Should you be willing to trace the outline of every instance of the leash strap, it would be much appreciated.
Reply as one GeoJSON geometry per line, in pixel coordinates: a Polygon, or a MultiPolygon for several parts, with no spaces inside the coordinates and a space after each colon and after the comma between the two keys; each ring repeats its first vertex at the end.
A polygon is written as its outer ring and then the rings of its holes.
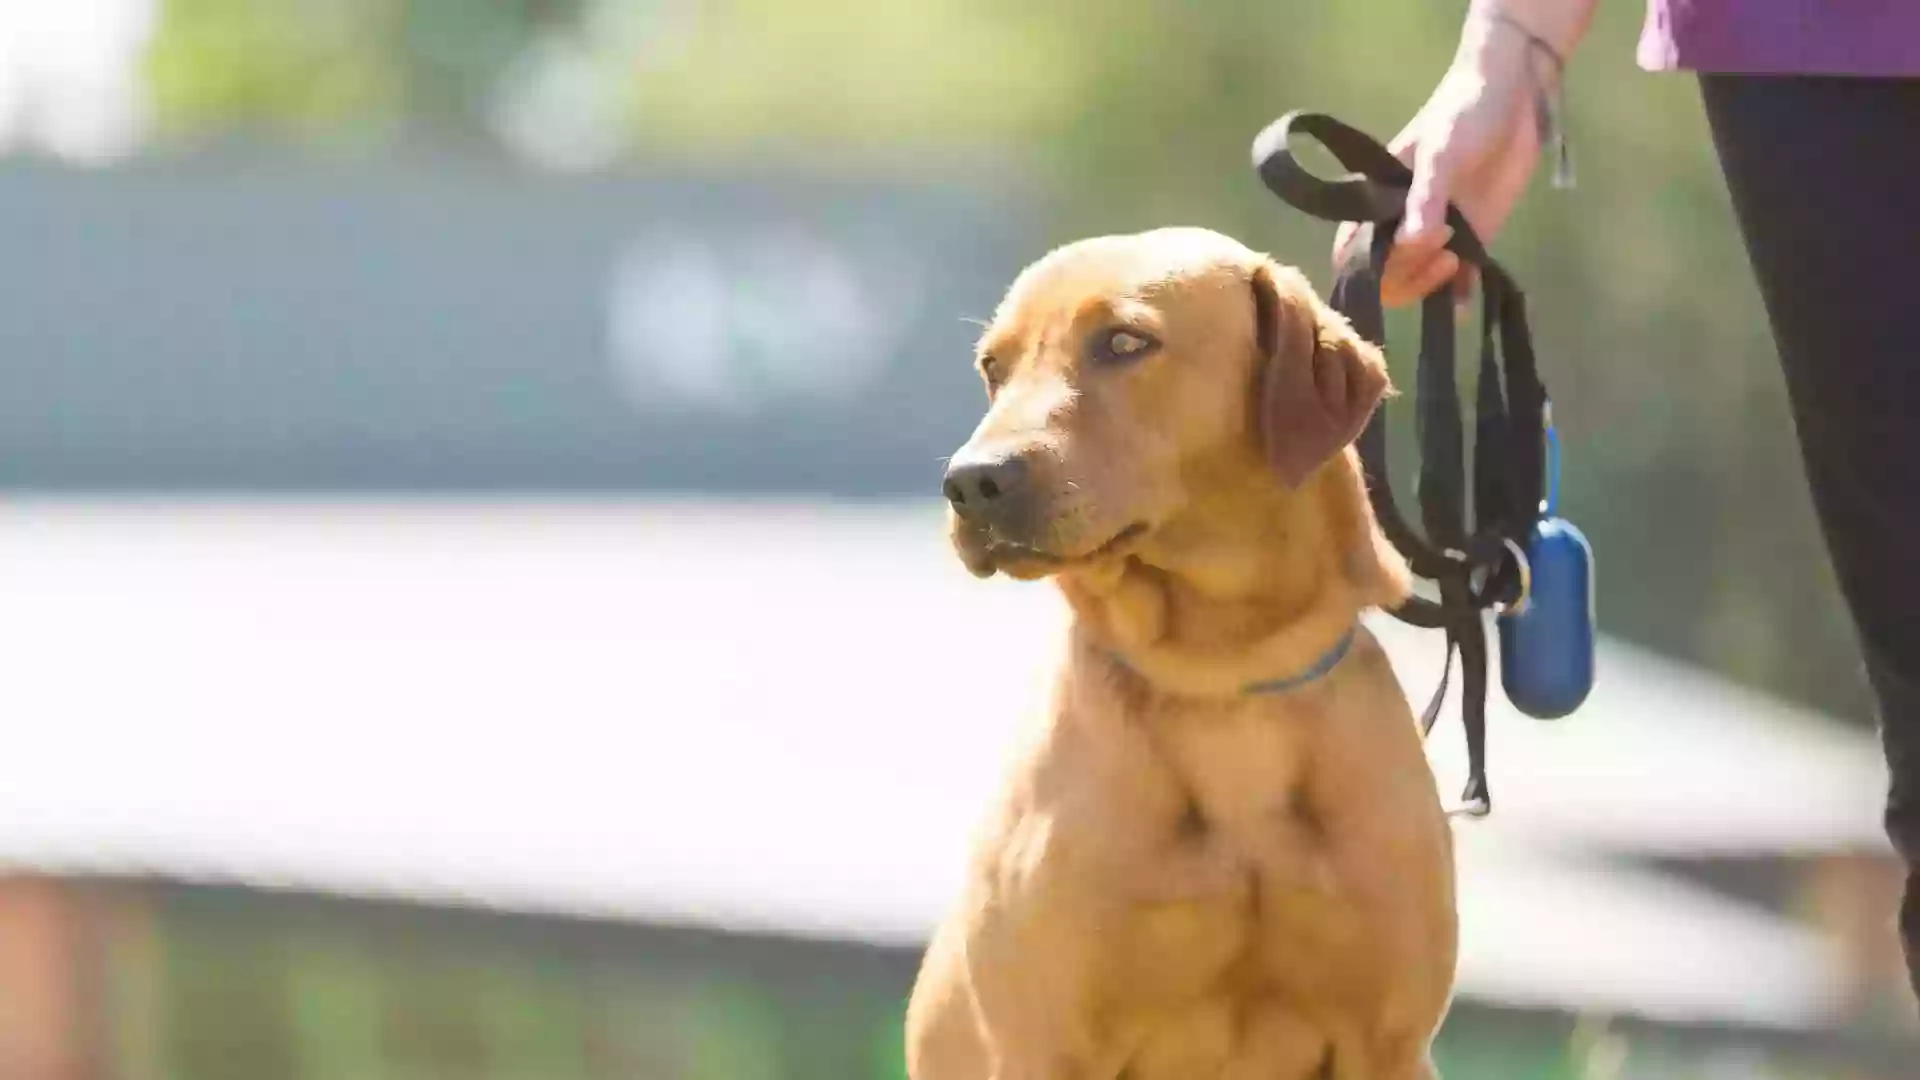
{"type": "MultiPolygon", "coordinates": [[[[1521,289],[1488,252],[1457,207],[1449,205],[1446,219],[1454,232],[1446,247],[1479,271],[1482,296],[1471,483],[1456,365],[1454,302],[1444,289],[1423,299],[1416,385],[1416,434],[1421,456],[1417,492],[1421,529],[1415,530],[1402,515],[1390,484],[1385,408],[1376,410],[1357,442],[1375,517],[1415,574],[1437,585],[1438,602],[1415,595],[1390,613],[1411,625],[1445,631],[1446,655],[1439,689],[1421,718],[1423,732],[1431,732],[1446,695],[1456,650],[1462,669],[1461,707],[1469,774],[1460,812],[1483,817],[1491,807],[1485,764],[1485,717],[1489,654],[1483,610],[1518,599],[1521,571],[1515,558],[1541,511],[1544,493],[1546,391],[1539,377],[1521,289]]],[[[1327,221],[1358,223],[1359,232],[1340,258],[1329,301],[1368,342],[1386,346],[1380,275],[1400,221],[1413,172],[1381,143],[1328,115],[1298,111],[1283,116],[1255,139],[1254,161],[1265,186],[1296,209],[1327,221]],[[1333,180],[1313,175],[1295,157],[1289,141],[1297,133],[1319,141],[1350,174],[1333,180]]]]}

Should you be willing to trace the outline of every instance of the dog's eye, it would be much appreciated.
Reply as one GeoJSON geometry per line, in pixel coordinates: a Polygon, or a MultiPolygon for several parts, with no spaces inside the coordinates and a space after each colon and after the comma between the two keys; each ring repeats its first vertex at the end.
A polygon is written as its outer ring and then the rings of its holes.
{"type": "Polygon", "coordinates": [[[1128,329],[1113,329],[1098,335],[1093,341],[1093,352],[1096,359],[1105,362],[1123,362],[1139,358],[1154,350],[1159,345],[1152,337],[1140,331],[1128,329]]]}
{"type": "Polygon", "coordinates": [[[980,358],[977,366],[982,376],[990,388],[997,388],[1002,380],[1003,372],[999,361],[993,355],[987,355],[980,358]]]}

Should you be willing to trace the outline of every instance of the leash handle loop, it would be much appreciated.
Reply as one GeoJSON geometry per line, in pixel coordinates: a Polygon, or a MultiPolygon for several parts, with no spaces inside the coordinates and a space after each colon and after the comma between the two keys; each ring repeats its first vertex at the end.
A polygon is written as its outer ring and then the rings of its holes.
{"type": "MultiPolygon", "coordinates": [[[[1304,213],[1334,223],[1396,223],[1404,216],[1406,195],[1413,179],[1413,170],[1373,137],[1324,113],[1294,109],[1267,126],[1254,140],[1252,154],[1256,171],[1272,193],[1304,213]],[[1335,179],[1324,179],[1305,167],[1293,151],[1290,138],[1297,133],[1318,141],[1351,174],[1335,179]]],[[[1453,232],[1446,246],[1464,260],[1484,270],[1490,266],[1504,277],[1462,212],[1450,202],[1446,219],[1453,232]]]]}

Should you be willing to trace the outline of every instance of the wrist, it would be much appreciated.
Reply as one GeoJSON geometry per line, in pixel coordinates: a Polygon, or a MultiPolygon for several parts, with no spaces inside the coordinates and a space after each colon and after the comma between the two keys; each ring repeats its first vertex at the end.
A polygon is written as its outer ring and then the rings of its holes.
{"type": "Polygon", "coordinates": [[[1565,189],[1574,185],[1573,168],[1564,126],[1563,86],[1567,62],[1588,27],[1596,0],[1472,0],[1454,68],[1495,96],[1530,108],[1541,148],[1554,155],[1553,186],[1565,189]]]}
{"type": "Polygon", "coordinates": [[[1557,85],[1590,24],[1595,0],[1471,0],[1462,31],[1454,65],[1490,77],[1521,71],[1529,71],[1533,81],[1557,85]]]}

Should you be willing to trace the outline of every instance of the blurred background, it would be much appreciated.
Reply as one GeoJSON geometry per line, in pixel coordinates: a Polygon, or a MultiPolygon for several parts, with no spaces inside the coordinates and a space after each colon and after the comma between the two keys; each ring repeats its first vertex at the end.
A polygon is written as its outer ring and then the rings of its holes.
{"type": "MultiPolygon", "coordinates": [[[[1017,722],[1039,704],[1061,612],[1048,589],[970,580],[943,546],[938,472],[978,416],[971,327],[1025,262],[1073,237],[1180,223],[1218,227],[1325,280],[1330,228],[1285,210],[1252,177],[1248,143],[1279,112],[1307,105],[1389,136],[1422,100],[1449,57],[1464,1],[1054,0],[0,0],[0,718],[0,1077],[58,1080],[609,1080],[900,1080],[902,1005],[925,934],[957,888],[964,844],[1017,722]],[[1008,661],[956,687],[946,661],[991,631],[1008,661]]],[[[1462,990],[1438,1049],[1447,1076],[1505,1078],[1911,1078],[1917,1038],[1891,925],[1897,877],[1877,820],[1884,781],[1851,640],[1813,527],[1775,365],[1690,82],[1633,67],[1639,4],[1607,4],[1568,84],[1578,189],[1535,193],[1497,249],[1525,284],[1566,450],[1564,504],[1600,560],[1601,686],[1579,715],[1547,726],[1495,707],[1492,820],[1462,827],[1462,990]]],[[[1380,624],[1411,695],[1439,678],[1437,639],[1380,624]]],[[[1432,752],[1446,794],[1460,782],[1457,732],[1443,724],[1432,752]]]]}

